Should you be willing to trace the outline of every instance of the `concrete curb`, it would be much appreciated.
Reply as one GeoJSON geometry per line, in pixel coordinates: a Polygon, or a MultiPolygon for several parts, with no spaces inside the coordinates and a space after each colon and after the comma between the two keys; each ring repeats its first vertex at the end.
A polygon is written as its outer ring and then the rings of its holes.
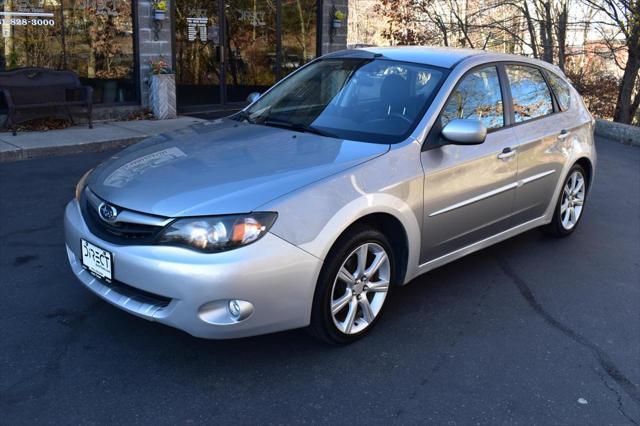
{"type": "Polygon", "coordinates": [[[26,149],[19,149],[0,152],[0,163],[34,159],[36,158],[60,156],[74,154],[97,152],[101,152],[113,149],[121,149],[138,142],[149,136],[139,136],[116,140],[104,141],[100,141],[80,144],[59,146],[30,148],[26,149]]]}
{"type": "Polygon", "coordinates": [[[620,142],[629,145],[640,146],[640,127],[636,126],[623,124],[600,119],[596,119],[595,134],[602,137],[620,142]]]}
{"type": "Polygon", "coordinates": [[[13,136],[9,133],[0,133],[0,163],[40,158],[92,152],[99,152],[126,147],[147,138],[160,134],[186,128],[195,124],[206,122],[207,120],[186,116],[181,116],[175,119],[165,120],[148,120],[96,123],[93,129],[89,129],[85,126],[76,126],[71,128],[39,132],[23,133],[13,136]]]}

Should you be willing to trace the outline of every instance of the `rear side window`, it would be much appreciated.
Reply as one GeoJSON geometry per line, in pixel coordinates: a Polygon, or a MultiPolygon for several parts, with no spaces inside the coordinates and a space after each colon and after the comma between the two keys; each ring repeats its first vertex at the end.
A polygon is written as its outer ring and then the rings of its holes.
{"type": "Polygon", "coordinates": [[[516,123],[524,122],[528,120],[547,115],[553,113],[553,106],[551,94],[547,85],[541,73],[538,69],[526,66],[516,65],[507,65],[506,70],[511,90],[515,120],[516,123]]]}
{"type": "Polygon", "coordinates": [[[561,110],[564,111],[568,110],[570,106],[571,95],[570,88],[567,82],[551,72],[546,72],[547,77],[553,91],[555,95],[561,110]]]}
{"type": "Polygon", "coordinates": [[[493,65],[470,72],[464,77],[450,96],[441,114],[441,123],[443,127],[450,121],[457,118],[481,120],[487,129],[501,128],[504,124],[504,114],[499,79],[497,70],[493,65]]]}

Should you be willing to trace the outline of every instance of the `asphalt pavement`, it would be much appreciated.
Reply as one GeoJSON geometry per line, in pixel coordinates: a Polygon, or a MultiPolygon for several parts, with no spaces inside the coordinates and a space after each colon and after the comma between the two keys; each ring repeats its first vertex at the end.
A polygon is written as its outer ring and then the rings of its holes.
{"type": "Polygon", "coordinates": [[[80,176],[110,153],[87,154],[0,164],[0,423],[5,424],[248,424],[321,423],[350,424],[467,424],[612,425],[640,424],[640,148],[599,139],[596,181],[579,228],[569,239],[551,239],[534,230],[430,272],[392,293],[384,316],[368,338],[347,347],[327,347],[300,330],[226,342],[201,340],[165,326],[136,318],[105,303],[78,284],[68,268],[63,240],[62,213],[80,176]]]}

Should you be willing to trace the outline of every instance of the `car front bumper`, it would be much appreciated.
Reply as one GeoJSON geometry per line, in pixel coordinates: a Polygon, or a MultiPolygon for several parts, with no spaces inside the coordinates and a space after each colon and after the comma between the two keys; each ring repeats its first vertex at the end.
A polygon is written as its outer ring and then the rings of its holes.
{"type": "Polygon", "coordinates": [[[73,200],[67,205],[64,218],[66,247],[71,269],[81,283],[105,300],[129,313],[183,330],[196,337],[224,339],[249,336],[307,326],[309,323],[315,285],[322,264],[321,260],[272,234],[268,233],[256,243],[237,249],[221,253],[207,254],[178,247],[154,245],[116,245],[103,240],[92,234],[84,221],[77,201],[73,200]],[[111,252],[113,256],[113,283],[93,277],[81,264],[81,238],[111,252]],[[232,298],[252,303],[252,313],[245,319],[236,322],[228,312],[227,305],[232,298]]]}

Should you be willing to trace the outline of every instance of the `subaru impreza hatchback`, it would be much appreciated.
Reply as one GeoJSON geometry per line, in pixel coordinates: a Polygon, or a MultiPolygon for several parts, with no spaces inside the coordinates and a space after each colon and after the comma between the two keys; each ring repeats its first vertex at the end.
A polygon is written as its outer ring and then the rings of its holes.
{"type": "Polygon", "coordinates": [[[392,291],[427,271],[532,228],[541,227],[554,236],[569,236],[580,222],[594,174],[596,156],[593,137],[594,120],[560,70],[546,63],[516,56],[466,50],[403,47],[340,51],[314,60],[270,89],[239,114],[146,140],[115,155],[82,177],[65,214],[66,247],[72,270],[81,283],[112,304],[135,315],[184,330],[197,337],[232,338],[303,327],[327,342],[346,343],[360,338],[375,326],[392,291]]]}

